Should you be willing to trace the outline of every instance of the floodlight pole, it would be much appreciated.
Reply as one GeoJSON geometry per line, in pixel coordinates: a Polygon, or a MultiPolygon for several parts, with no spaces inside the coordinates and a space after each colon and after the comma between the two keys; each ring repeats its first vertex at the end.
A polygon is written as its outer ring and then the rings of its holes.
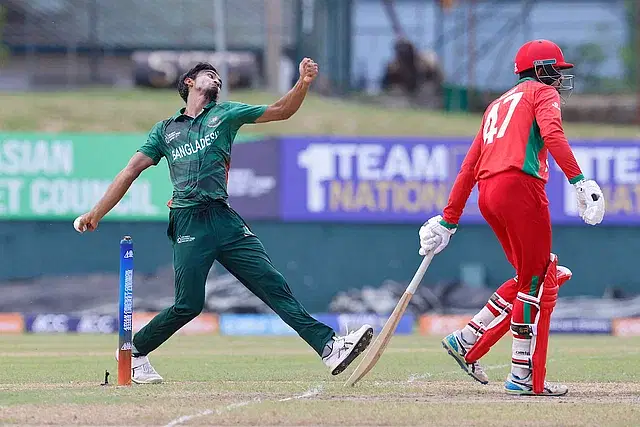
{"type": "Polygon", "coordinates": [[[214,12],[215,44],[216,50],[220,58],[220,62],[217,67],[223,82],[223,84],[219,96],[219,101],[225,101],[227,97],[229,85],[228,72],[227,52],[226,33],[225,19],[226,13],[226,0],[213,0],[214,12]]]}
{"type": "Polygon", "coordinates": [[[280,65],[282,50],[282,38],[281,36],[283,24],[282,15],[282,4],[281,0],[269,0],[265,2],[265,29],[266,33],[263,58],[267,87],[270,92],[275,94],[279,93],[280,65]]]}

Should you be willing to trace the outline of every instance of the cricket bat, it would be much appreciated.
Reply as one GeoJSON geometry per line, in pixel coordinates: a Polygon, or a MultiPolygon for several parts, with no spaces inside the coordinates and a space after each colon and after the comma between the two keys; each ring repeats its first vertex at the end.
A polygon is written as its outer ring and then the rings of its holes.
{"type": "Polygon", "coordinates": [[[375,365],[381,356],[391,339],[396,329],[398,324],[432,260],[434,255],[432,252],[425,256],[407,288],[385,324],[382,330],[371,345],[364,357],[348,379],[344,386],[352,386],[366,375],[375,365]]]}

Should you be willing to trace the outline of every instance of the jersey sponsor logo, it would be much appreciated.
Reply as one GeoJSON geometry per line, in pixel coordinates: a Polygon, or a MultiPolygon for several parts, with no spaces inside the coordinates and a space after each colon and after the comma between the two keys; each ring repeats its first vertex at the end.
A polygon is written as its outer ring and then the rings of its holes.
{"type": "Polygon", "coordinates": [[[205,137],[198,139],[194,142],[189,142],[172,149],[172,158],[174,161],[181,158],[190,156],[199,152],[203,150],[207,147],[211,145],[211,143],[217,139],[219,135],[218,131],[208,133],[205,137]]]}
{"type": "Polygon", "coordinates": [[[177,237],[176,243],[178,244],[190,242],[195,240],[195,237],[187,235],[182,235],[177,237]]]}
{"type": "Polygon", "coordinates": [[[166,135],[165,140],[166,143],[169,144],[174,140],[180,136],[181,132],[179,131],[175,131],[166,135]]]}

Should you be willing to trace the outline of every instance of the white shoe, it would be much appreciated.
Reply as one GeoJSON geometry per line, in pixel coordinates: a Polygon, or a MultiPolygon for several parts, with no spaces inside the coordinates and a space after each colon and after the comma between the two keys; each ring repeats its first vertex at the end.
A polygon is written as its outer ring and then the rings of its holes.
{"type": "MultiPolygon", "coordinates": [[[[155,384],[160,383],[164,380],[151,365],[147,356],[140,356],[136,357],[132,357],[132,361],[131,365],[132,369],[132,381],[137,384],[155,384]]],[[[115,354],[116,361],[118,361],[118,349],[115,354]]]]}
{"type": "Polygon", "coordinates": [[[330,354],[323,358],[325,365],[329,367],[332,375],[337,375],[344,371],[369,345],[373,336],[373,330],[372,326],[365,324],[356,331],[349,333],[345,336],[334,336],[333,346],[330,354]]]}
{"type": "Polygon", "coordinates": [[[478,361],[470,364],[466,362],[465,357],[466,353],[471,347],[470,345],[466,345],[465,341],[462,339],[461,332],[457,330],[445,337],[442,341],[442,345],[447,351],[449,355],[453,357],[462,369],[470,376],[480,383],[485,384],[489,382],[488,376],[478,361]]]}
{"type": "Polygon", "coordinates": [[[532,396],[562,396],[568,393],[568,387],[564,385],[555,383],[544,382],[544,389],[542,393],[536,395],[533,391],[532,382],[532,375],[530,374],[524,379],[519,378],[510,373],[505,382],[505,391],[509,394],[532,396]]]}

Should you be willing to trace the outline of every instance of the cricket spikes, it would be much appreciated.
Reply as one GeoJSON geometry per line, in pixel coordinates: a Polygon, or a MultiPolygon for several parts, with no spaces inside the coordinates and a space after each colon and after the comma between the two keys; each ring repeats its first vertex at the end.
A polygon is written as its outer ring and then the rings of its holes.
{"type": "Polygon", "coordinates": [[[532,377],[530,373],[525,379],[516,378],[513,374],[510,373],[507,378],[504,385],[507,394],[526,396],[562,396],[568,393],[568,388],[566,385],[544,381],[544,385],[542,391],[539,393],[534,393],[532,383],[532,377]]]}
{"type": "Polygon", "coordinates": [[[459,330],[450,334],[442,340],[442,346],[448,353],[468,375],[482,384],[487,384],[489,380],[480,363],[476,361],[468,364],[465,360],[465,355],[471,346],[471,345],[466,344],[459,330]]]}
{"type": "Polygon", "coordinates": [[[373,336],[373,326],[366,324],[359,329],[344,336],[335,336],[333,339],[332,348],[329,354],[323,358],[324,363],[330,370],[332,375],[337,375],[343,372],[370,344],[373,336]]]}

